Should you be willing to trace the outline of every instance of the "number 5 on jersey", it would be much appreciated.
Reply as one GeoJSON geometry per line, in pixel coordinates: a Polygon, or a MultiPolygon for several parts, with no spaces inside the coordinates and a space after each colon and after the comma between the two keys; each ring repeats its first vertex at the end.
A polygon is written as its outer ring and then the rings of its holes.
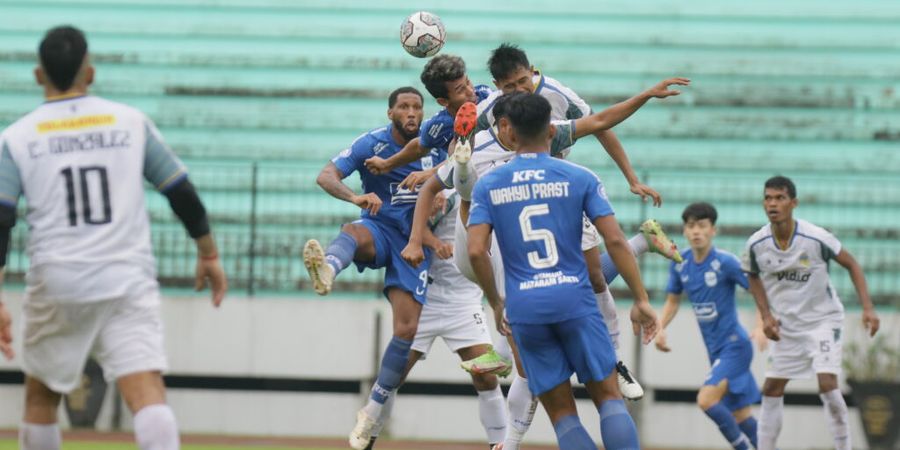
{"type": "Polygon", "coordinates": [[[111,223],[111,207],[107,171],[105,167],[97,166],[79,167],[76,173],[71,166],[62,170],[61,173],[65,180],[66,196],[68,211],[69,226],[78,226],[78,200],[76,194],[76,183],[80,192],[81,214],[84,224],[97,225],[111,223]],[[92,209],[92,197],[100,202],[100,214],[95,213],[96,210],[92,209]]]}
{"type": "Polygon", "coordinates": [[[537,250],[527,253],[529,264],[536,269],[545,269],[555,266],[558,262],[558,252],[555,237],[549,229],[533,228],[531,222],[531,217],[549,214],[549,204],[541,204],[529,205],[523,208],[519,216],[519,221],[524,241],[543,241],[546,249],[547,256],[542,258],[537,250]]]}

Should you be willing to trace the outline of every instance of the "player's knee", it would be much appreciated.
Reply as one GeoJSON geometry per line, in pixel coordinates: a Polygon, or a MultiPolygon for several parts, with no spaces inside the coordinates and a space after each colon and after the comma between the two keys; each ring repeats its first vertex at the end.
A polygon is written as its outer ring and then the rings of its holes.
{"type": "Polygon", "coordinates": [[[824,393],[832,391],[838,389],[837,376],[833,374],[826,374],[818,374],[817,379],[818,377],[819,392],[824,393]]]}
{"type": "Polygon", "coordinates": [[[52,391],[40,382],[34,379],[29,378],[26,384],[25,403],[25,421],[29,423],[42,424],[49,424],[57,422],[57,412],[59,403],[61,399],[61,395],[52,391]]]}
{"type": "Polygon", "coordinates": [[[411,319],[403,319],[395,321],[393,329],[393,335],[402,339],[411,341],[414,339],[417,330],[418,320],[409,318],[411,319]]]}
{"type": "Polygon", "coordinates": [[[696,402],[699,408],[704,411],[715,405],[718,401],[704,391],[702,390],[697,394],[696,402]]]}
{"type": "Polygon", "coordinates": [[[358,224],[351,223],[347,223],[342,225],[341,232],[345,233],[351,236],[356,241],[358,245],[362,243],[366,239],[367,235],[366,231],[365,226],[358,224]]]}
{"type": "Polygon", "coordinates": [[[496,375],[490,374],[472,374],[473,385],[477,391],[489,391],[495,389],[498,385],[498,379],[496,375]]]}
{"type": "Polygon", "coordinates": [[[762,395],[769,397],[779,397],[784,396],[785,384],[769,379],[767,379],[764,383],[762,387],[762,395]]]}

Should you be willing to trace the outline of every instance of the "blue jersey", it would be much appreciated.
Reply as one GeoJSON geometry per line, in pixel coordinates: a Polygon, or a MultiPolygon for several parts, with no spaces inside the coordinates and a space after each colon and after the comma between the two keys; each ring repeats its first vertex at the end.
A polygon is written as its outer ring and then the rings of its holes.
{"type": "Polygon", "coordinates": [[[741,269],[739,260],[733,255],[712,247],[705,260],[699,263],[695,262],[691,248],[681,253],[685,262],[671,265],[667,293],[680,294],[685,291],[693,307],[705,344],[710,355],[716,355],[726,345],[739,339],[749,340],[747,333],[738,321],[735,299],[735,286],[739,285],[747,290],[749,286],[746,276],[741,269]]]}
{"type": "MultiPolygon", "coordinates": [[[[430,118],[424,121],[420,129],[420,145],[424,148],[437,149],[441,151],[446,155],[448,151],[448,147],[454,136],[453,126],[455,118],[444,108],[430,118]]],[[[492,91],[487,85],[478,85],[474,88],[477,99],[476,103],[480,102],[489,96],[492,91]]]]}
{"type": "Polygon", "coordinates": [[[384,175],[374,175],[363,165],[366,159],[376,156],[386,159],[400,151],[403,147],[395,142],[391,133],[393,126],[388,125],[370,131],[358,137],[349,148],[342,151],[332,161],[345,178],[355,171],[359,171],[364,193],[375,193],[383,202],[382,207],[374,217],[366,210],[362,210],[361,217],[391,223],[396,226],[405,234],[409,234],[412,221],[412,216],[418,192],[400,188],[399,185],[411,172],[433,167],[447,157],[434,150],[420,160],[394,170],[384,175]]]}
{"type": "Polygon", "coordinates": [[[519,155],[507,164],[497,168],[478,180],[474,189],[469,225],[490,224],[495,230],[505,270],[507,315],[511,323],[544,324],[564,321],[597,312],[597,303],[588,277],[581,245],[584,211],[590,219],[614,214],[602,184],[596,175],[584,168],[552,157],[547,153],[519,155]]]}

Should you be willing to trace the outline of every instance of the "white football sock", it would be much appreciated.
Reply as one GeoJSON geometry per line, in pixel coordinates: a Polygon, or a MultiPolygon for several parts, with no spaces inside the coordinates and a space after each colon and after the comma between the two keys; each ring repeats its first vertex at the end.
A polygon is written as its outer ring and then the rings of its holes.
{"type": "Polygon", "coordinates": [[[396,391],[392,391],[388,396],[385,403],[381,409],[380,414],[377,418],[375,427],[372,430],[372,437],[377,437],[383,429],[387,421],[391,416],[394,405],[396,395],[396,391]]]}
{"type": "Polygon", "coordinates": [[[642,233],[639,233],[634,236],[628,240],[629,245],[635,257],[637,257],[645,253],[649,250],[649,246],[646,239],[642,233]]]}
{"type": "Polygon", "coordinates": [[[757,450],[775,450],[778,436],[781,430],[782,424],[784,397],[778,397],[762,396],[762,400],[759,418],[759,422],[757,436],[758,441],[757,450]]]}
{"type": "Polygon", "coordinates": [[[471,164],[471,160],[463,164],[459,163],[455,158],[451,158],[450,164],[453,164],[453,178],[454,186],[462,199],[466,201],[470,201],[473,188],[478,178],[477,172],[473,168],[471,164]]]}
{"type": "Polygon", "coordinates": [[[617,312],[614,299],[608,287],[607,289],[600,293],[595,293],[600,312],[607,327],[614,348],[617,352],[619,348],[619,335],[620,333],[617,318],[617,312]]]}
{"type": "Polygon", "coordinates": [[[822,401],[829,429],[831,431],[834,441],[836,450],[851,450],[851,441],[849,425],[849,412],[845,401],[839,389],[836,389],[819,395],[822,401]]]}
{"type": "Polygon", "coordinates": [[[507,427],[507,433],[504,443],[504,450],[518,450],[524,435],[530,427],[538,404],[538,399],[534,396],[528,388],[527,379],[517,375],[513,381],[508,392],[509,418],[509,424],[507,427]]]}
{"type": "Polygon", "coordinates": [[[52,424],[46,425],[27,423],[21,423],[19,431],[19,448],[22,450],[59,450],[61,447],[61,433],[58,424],[52,424]]]}
{"type": "Polygon", "coordinates": [[[500,385],[499,385],[492,390],[478,391],[479,413],[481,422],[485,430],[489,444],[496,444],[501,442],[505,439],[508,417],[507,409],[500,385]]]}
{"type": "Polygon", "coordinates": [[[136,443],[141,450],[178,450],[181,446],[175,417],[171,408],[165,404],[154,404],[140,409],[134,416],[134,430],[136,443]]]}

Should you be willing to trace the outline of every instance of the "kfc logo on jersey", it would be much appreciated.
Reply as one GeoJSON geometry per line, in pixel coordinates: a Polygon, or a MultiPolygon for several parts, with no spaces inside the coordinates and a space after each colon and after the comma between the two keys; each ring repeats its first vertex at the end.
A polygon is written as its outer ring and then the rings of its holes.
{"type": "Polygon", "coordinates": [[[513,172],[513,177],[512,182],[515,183],[524,182],[534,180],[540,181],[545,179],[545,170],[541,169],[528,169],[530,170],[525,170],[513,172]]]}

